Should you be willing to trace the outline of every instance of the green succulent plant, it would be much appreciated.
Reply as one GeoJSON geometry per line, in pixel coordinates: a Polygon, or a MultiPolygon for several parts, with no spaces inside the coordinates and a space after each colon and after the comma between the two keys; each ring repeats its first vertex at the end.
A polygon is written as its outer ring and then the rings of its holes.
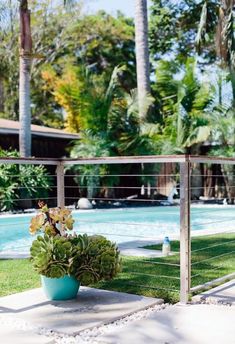
{"type": "Polygon", "coordinates": [[[46,234],[43,236],[38,236],[36,240],[33,241],[30,251],[31,255],[31,259],[34,269],[39,273],[48,277],[53,278],[59,278],[70,274],[70,271],[73,260],[73,246],[69,239],[58,235],[56,236],[50,236],[46,234]]]}
{"type": "Polygon", "coordinates": [[[88,285],[104,279],[107,280],[114,278],[121,269],[120,253],[116,245],[102,236],[94,235],[96,236],[78,235],[76,234],[68,235],[68,231],[72,230],[74,221],[70,211],[65,208],[56,208],[50,209],[43,202],[39,202],[40,212],[31,221],[29,230],[31,234],[42,233],[33,242],[30,250],[32,263],[35,270],[40,274],[50,278],[59,278],[67,275],[75,277],[83,284],[88,285]]]}
{"type": "Polygon", "coordinates": [[[103,279],[108,280],[114,278],[121,269],[121,263],[120,254],[118,249],[116,245],[102,236],[88,236],[86,234],[82,235],[78,235],[74,240],[75,248],[76,251],[72,268],[74,276],[82,283],[88,285],[103,279]]]}
{"type": "Polygon", "coordinates": [[[119,251],[116,245],[102,236],[97,236],[77,235],[64,237],[59,235],[53,236],[45,234],[43,236],[39,236],[33,242],[30,250],[32,263],[34,268],[38,273],[51,278],[59,278],[68,275],[73,276],[79,280],[85,286],[104,279],[107,280],[114,278],[121,269],[121,263],[119,251]]]}

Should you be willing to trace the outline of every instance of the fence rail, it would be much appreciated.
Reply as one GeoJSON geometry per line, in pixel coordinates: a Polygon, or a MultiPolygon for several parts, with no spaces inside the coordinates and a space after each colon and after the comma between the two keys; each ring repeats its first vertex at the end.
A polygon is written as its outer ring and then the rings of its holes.
{"type": "MultiPolygon", "coordinates": [[[[163,286],[151,282],[149,285],[143,285],[140,280],[138,287],[172,291],[179,290],[181,303],[187,303],[191,292],[195,292],[213,284],[212,278],[218,276],[214,273],[221,271],[222,275],[225,270],[221,260],[231,256],[235,259],[235,228],[233,224],[235,217],[234,213],[228,218],[226,214],[214,219],[206,218],[208,210],[204,204],[204,209],[191,206],[203,202],[223,201],[225,205],[227,201],[223,196],[226,192],[230,192],[230,198],[235,199],[235,158],[230,158],[181,155],[163,156],[107,157],[85,159],[59,159],[27,158],[0,158],[0,164],[33,165],[53,166],[49,177],[54,178],[54,183],[51,187],[51,192],[50,196],[39,198],[56,203],[61,207],[75,202],[85,192],[89,189],[89,184],[82,185],[83,173],[70,170],[75,166],[80,168],[84,166],[115,165],[135,165],[174,166],[170,172],[157,168],[153,171],[143,171],[130,173],[123,170],[123,173],[111,172],[107,174],[92,171],[84,176],[90,181],[94,194],[85,196],[92,201],[106,204],[110,202],[122,202],[129,205],[150,204],[159,205],[164,203],[164,199],[160,198],[161,193],[170,187],[166,184],[172,182],[178,195],[179,211],[178,215],[180,231],[178,237],[180,241],[179,253],[175,253],[175,261],[145,258],[139,262],[148,268],[145,272],[129,269],[128,273],[138,278],[145,276],[147,280],[156,278],[156,280],[162,279],[179,281],[179,288],[174,284],[163,286]],[[127,184],[113,185],[92,185],[92,178],[121,178],[127,184]],[[202,169],[208,165],[222,165],[227,167],[226,176],[217,171],[209,171],[202,169]],[[151,181],[162,178],[166,181],[164,185],[146,184],[145,178],[151,181]],[[195,193],[202,194],[207,188],[213,196],[200,199],[195,193]],[[202,265],[207,267],[211,273],[204,283],[202,265]],[[179,268],[178,272],[171,272],[167,274],[159,268],[164,266],[168,269],[179,268]],[[114,191],[120,194],[117,196],[100,194],[104,188],[106,192],[114,191]],[[133,178],[143,179],[143,185],[133,185],[133,178]],[[200,239],[195,234],[201,228],[206,229],[200,239]],[[194,185],[196,178],[201,178],[201,185],[194,185]],[[134,193],[143,193],[142,197],[135,197],[134,193]],[[203,168],[195,170],[195,165],[203,168]],[[156,191],[158,195],[151,196],[156,191]]],[[[130,223],[114,219],[108,220],[102,219],[98,224],[121,228],[122,232],[108,233],[107,229],[98,233],[115,237],[130,238],[134,240],[152,239],[158,242],[159,238],[158,229],[155,223],[134,221],[130,223]],[[129,228],[143,228],[142,234],[135,233],[129,228]],[[146,233],[146,229],[151,230],[151,235],[146,233]]],[[[91,234],[96,234],[92,220],[80,219],[80,224],[87,226],[86,233],[91,234]]],[[[167,217],[175,216],[176,212],[169,208],[165,208],[164,212],[167,217]]],[[[16,197],[12,201],[23,201],[36,200],[36,198],[16,197]]],[[[134,216],[135,212],[128,208],[128,216],[134,216]]],[[[146,219],[154,211],[145,210],[146,219]]],[[[218,212],[223,211],[224,207],[219,207],[218,212]]],[[[18,226],[18,223],[11,223],[12,226],[18,226]]],[[[37,187],[38,190],[43,189],[42,185],[37,187]]],[[[216,284],[219,278],[214,278],[216,284]]],[[[5,225],[0,224],[0,229],[5,225]]],[[[26,186],[19,189],[27,189],[26,186]]],[[[25,225],[26,221],[20,224],[25,225]]]]}

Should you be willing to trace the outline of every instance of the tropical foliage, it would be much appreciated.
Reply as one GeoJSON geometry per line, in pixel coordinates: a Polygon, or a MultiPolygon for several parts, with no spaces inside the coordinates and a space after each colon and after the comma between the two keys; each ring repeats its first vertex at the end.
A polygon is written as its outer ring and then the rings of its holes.
{"type": "MultiPolygon", "coordinates": [[[[144,97],[144,112],[149,116],[141,116],[138,106],[135,49],[134,31],[136,26],[134,20],[119,13],[114,17],[102,11],[95,14],[83,14],[82,3],[75,1],[66,1],[68,7],[64,7],[62,3],[45,0],[38,2],[30,2],[32,13],[32,35],[34,43],[31,76],[32,122],[80,133],[80,142],[75,142],[70,153],[71,157],[85,157],[182,153],[200,153],[205,142],[216,147],[224,155],[234,155],[234,66],[233,12],[230,1],[211,0],[207,1],[177,1],[153,0],[149,17],[149,37],[151,68],[151,75],[150,93],[144,97]],[[219,77],[223,72],[223,80],[219,77]]],[[[18,119],[18,61],[19,55],[17,45],[19,30],[16,5],[14,1],[10,7],[4,9],[4,29],[0,33],[1,44],[0,51],[0,107],[1,117],[18,119]]],[[[79,182],[83,186],[87,187],[90,195],[95,195],[97,191],[105,186],[103,194],[108,195],[120,181],[117,177],[107,179],[107,174],[120,174],[116,167],[100,166],[78,168],[79,182]]],[[[125,166],[124,172],[131,173],[131,166],[125,166]]],[[[146,18],[146,14],[140,13],[139,19],[146,18]]],[[[206,153],[210,154],[210,147],[206,153]]]]}
{"type": "MultiPolygon", "coordinates": [[[[48,191],[50,190],[51,182],[49,175],[45,167],[41,166],[27,165],[5,164],[0,164],[0,210],[3,211],[11,210],[17,206],[20,207],[20,200],[29,200],[32,198],[46,198],[48,195],[48,191]]],[[[5,157],[14,158],[19,157],[19,153],[16,151],[8,151],[0,150],[0,157],[5,157]]]]}
{"type": "Polygon", "coordinates": [[[215,91],[210,82],[199,82],[196,72],[196,61],[190,57],[183,66],[178,63],[173,61],[159,61],[156,70],[156,77],[157,81],[154,87],[160,95],[162,100],[161,109],[164,124],[162,128],[162,152],[167,153],[182,153],[192,146],[203,142],[207,140],[211,133],[209,113],[213,108],[213,104],[215,91]]]}

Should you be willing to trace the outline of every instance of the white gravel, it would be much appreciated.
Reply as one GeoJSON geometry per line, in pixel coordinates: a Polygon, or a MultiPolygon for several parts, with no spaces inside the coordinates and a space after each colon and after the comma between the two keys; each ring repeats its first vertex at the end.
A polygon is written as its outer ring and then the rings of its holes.
{"type": "Polygon", "coordinates": [[[146,318],[155,312],[161,311],[167,307],[172,307],[168,304],[163,304],[161,305],[157,305],[138,312],[109,324],[100,326],[101,327],[95,327],[91,329],[82,331],[76,336],[72,336],[60,334],[44,328],[40,328],[32,325],[30,323],[11,315],[0,315],[0,324],[9,326],[13,329],[20,330],[28,332],[30,330],[36,333],[48,336],[50,339],[53,338],[56,344],[101,344],[99,337],[105,334],[111,333],[115,330],[120,329],[133,322],[142,319],[146,318]]]}

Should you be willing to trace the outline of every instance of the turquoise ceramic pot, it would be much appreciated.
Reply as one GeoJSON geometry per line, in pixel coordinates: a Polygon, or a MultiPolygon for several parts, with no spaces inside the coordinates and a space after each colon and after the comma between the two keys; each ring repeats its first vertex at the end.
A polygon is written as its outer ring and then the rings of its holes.
{"type": "Polygon", "coordinates": [[[61,278],[49,278],[45,276],[41,275],[41,277],[42,287],[46,295],[49,300],[67,300],[71,299],[76,298],[80,286],[80,282],[73,277],[69,276],[65,276],[61,278]]]}

